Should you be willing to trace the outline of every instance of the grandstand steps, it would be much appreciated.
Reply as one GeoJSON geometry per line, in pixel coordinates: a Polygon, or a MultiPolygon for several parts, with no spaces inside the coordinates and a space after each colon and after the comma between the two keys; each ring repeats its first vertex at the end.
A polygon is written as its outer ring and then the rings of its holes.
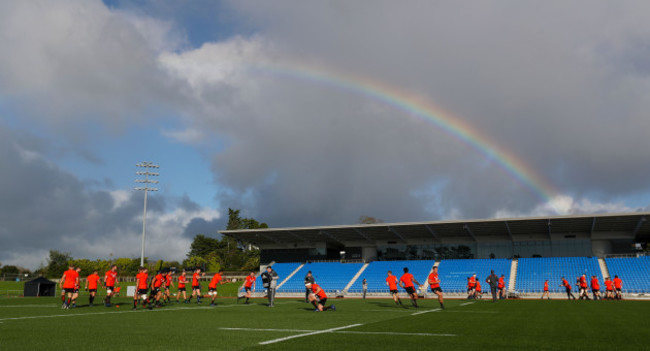
{"type": "Polygon", "coordinates": [[[296,273],[300,271],[305,264],[306,263],[303,263],[300,265],[290,274],[276,287],[276,291],[277,290],[283,286],[281,285],[283,285],[293,277],[296,273]]]}
{"type": "Polygon", "coordinates": [[[441,261],[436,261],[431,269],[427,275],[427,279],[426,277],[422,287],[421,290],[426,297],[426,293],[429,287],[429,280],[428,278],[431,273],[432,273],[433,269],[433,267],[435,267],[439,266],[440,262],[441,261]]]}
{"type": "Polygon", "coordinates": [[[353,285],[356,281],[366,269],[370,263],[365,263],[359,270],[355,275],[345,287],[343,290],[343,292],[344,294],[348,292],[348,291],[353,285]]]}
{"type": "Polygon", "coordinates": [[[603,277],[610,277],[608,268],[604,258],[598,258],[598,261],[602,276],[603,277]]]}
{"type": "Polygon", "coordinates": [[[508,285],[506,292],[511,291],[515,291],[517,273],[518,265],[518,259],[514,258],[511,263],[511,267],[509,280],[508,285]]]}

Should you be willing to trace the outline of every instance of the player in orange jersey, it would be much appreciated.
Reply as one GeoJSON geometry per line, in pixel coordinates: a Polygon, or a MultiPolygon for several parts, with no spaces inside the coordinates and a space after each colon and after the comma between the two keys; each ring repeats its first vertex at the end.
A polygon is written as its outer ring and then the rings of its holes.
{"type": "Polygon", "coordinates": [[[578,278],[579,292],[579,299],[583,299],[590,300],[588,296],[588,285],[587,281],[586,274],[584,274],[578,278]]]}
{"type": "Polygon", "coordinates": [[[476,274],[473,274],[472,276],[468,278],[467,289],[468,294],[467,299],[472,299],[476,297],[476,284],[477,280],[476,278],[476,274]]]}
{"type": "Polygon", "coordinates": [[[498,283],[498,298],[500,299],[504,299],[506,298],[505,279],[505,275],[502,274],[499,278],[498,283]]]}
{"type": "Polygon", "coordinates": [[[184,303],[189,303],[189,299],[187,298],[186,289],[187,278],[186,276],[186,272],[183,268],[183,270],[178,278],[178,289],[176,297],[176,301],[179,302],[180,296],[182,292],[182,294],[184,299],[184,303]]]}
{"type": "Polygon", "coordinates": [[[329,310],[336,311],[335,305],[326,306],[327,296],[325,292],[318,284],[314,283],[308,283],[304,286],[312,291],[309,296],[309,300],[316,308],[315,312],[321,312],[329,310]]]}
{"type": "Polygon", "coordinates": [[[438,273],[438,266],[433,266],[432,271],[429,276],[428,279],[428,284],[429,282],[431,292],[437,295],[438,296],[438,300],[441,308],[444,309],[443,298],[443,294],[442,290],[440,286],[440,281],[438,273]]]}
{"type": "Polygon", "coordinates": [[[173,281],[173,276],[170,270],[166,268],[165,275],[165,283],[164,300],[167,302],[171,302],[170,297],[171,296],[170,292],[170,288],[174,288],[173,281]]]}
{"type": "Polygon", "coordinates": [[[117,283],[117,265],[112,265],[110,269],[105,273],[104,281],[106,288],[106,297],[104,301],[106,307],[111,307],[111,298],[115,293],[115,286],[117,283]]]}
{"type": "Polygon", "coordinates": [[[192,297],[196,296],[197,300],[197,304],[201,303],[201,301],[200,280],[204,275],[206,273],[202,273],[202,272],[201,268],[196,268],[192,276],[192,294],[190,298],[189,297],[190,302],[192,297]]]}
{"type": "Polygon", "coordinates": [[[544,296],[546,296],[548,300],[552,299],[550,298],[549,289],[548,280],[545,280],[544,284],[543,293],[541,298],[543,301],[544,296]]]}
{"type": "Polygon", "coordinates": [[[85,290],[89,292],[89,307],[93,307],[93,303],[95,298],[98,286],[98,284],[101,280],[101,278],[98,274],[98,270],[94,270],[92,274],[89,275],[86,279],[85,290]]]}
{"type": "Polygon", "coordinates": [[[399,282],[398,278],[391,273],[393,272],[389,270],[387,273],[386,283],[389,288],[389,290],[396,305],[397,304],[402,305],[401,299],[399,298],[398,287],[397,287],[399,282]]]}
{"type": "Polygon", "coordinates": [[[208,294],[212,297],[210,306],[215,306],[215,300],[217,296],[217,284],[223,284],[221,272],[223,271],[219,269],[219,272],[215,273],[211,280],[211,281],[208,286],[209,292],[208,290],[208,294]]]}
{"type": "Polygon", "coordinates": [[[73,265],[69,265],[69,269],[64,272],[60,280],[59,284],[64,294],[62,297],[63,303],[62,308],[67,310],[70,306],[76,285],[79,283],[79,276],[73,265]],[[66,299],[66,294],[67,296],[67,302],[66,299]]]}
{"type": "Polygon", "coordinates": [[[160,300],[162,296],[162,288],[165,282],[164,281],[164,276],[161,271],[158,271],[156,275],[154,277],[151,282],[151,296],[154,301],[155,299],[155,307],[157,308],[161,307],[161,303],[160,300]]]}
{"type": "Polygon", "coordinates": [[[249,304],[249,300],[253,291],[255,291],[255,282],[256,280],[255,273],[251,271],[249,275],[246,278],[243,284],[240,288],[239,290],[244,289],[246,293],[246,294],[242,296],[238,296],[237,303],[242,298],[246,298],[245,304],[249,304]]]}
{"type": "Polygon", "coordinates": [[[574,299],[574,300],[576,299],[574,295],[573,295],[571,291],[572,289],[571,285],[563,276],[562,279],[562,283],[559,285],[565,287],[567,295],[569,300],[574,299]]]}
{"type": "Polygon", "coordinates": [[[475,293],[474,295],[475,299],[481,299],[482,297],[482,289],[480,281],[480,280],[477,276],[476,281],[475,293]]]}
{"type": "MultiPolygon", "coordinates": [[[[143,308],[148,306],[146,305],[150,303],[147,295],[148,291],[148,273],[146,267],[139,267],[139,272],[136,276],[136,293],[134,294],[133,307],[132,309],[135,310],[137,307],[138,300],[141,299],[143,308]]],[[[148,309],[153,309],[150,305],[148,309]]]]}
{"type": "Polygon", "coordinates": [[[623,283],[621,279],[616,274],[613,280],[615,291],[615,298],[618,300],[622,300],[622,285],[623,283]]]}
{"type": "MultiPolygon", "coordinates": [[[[76,284],[74,288],[72,299],[72,303],[71,307],[74,308],[76,308],[76,301],[79,295],[80,285],[80,279],[79,279],[76,284]]],[[[80,267],[76,267],[75,271],[77,272],[77,276],[80,277],[81,269],[80,267]]]]}
{"type": "Polygon", "coordinates": [[[593,296],[593,299],[596,300],[602,300],[600,293],[600,285],[597,276],[596,277],[595,275],[591,277],[591,281],[590,283],[593,296]]]}
{"type": "Polygon", "coordinates": [[[410,297],[412,305],[418,308],[417,300],[418,296],[415,288],[414,283],[421,287],[421,285],[414,277],[409,271],[410,270],[406,267],[403,268],[404,274],[400,278],[400,286],[405,289],[405,290],[410,297]]]}
{"type": "Polygon", "coordinates": [[[606,287],[605,299],[610,300],[614,299],[614,284],[610,277],[606,277],[604,283],[606,287]]]}

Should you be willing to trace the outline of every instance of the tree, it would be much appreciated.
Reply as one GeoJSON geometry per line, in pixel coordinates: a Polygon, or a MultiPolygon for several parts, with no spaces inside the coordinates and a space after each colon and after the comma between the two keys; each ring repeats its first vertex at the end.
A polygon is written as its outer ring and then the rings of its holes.
{"type": "Polygon", "coordinates": [[[204,235],[200,234],[196,235],[190,247],[190,250],[187,255],[188,258],[194,256],[204,257],[214,251],[218,246],[220,240],[207,237],[204,235]]]}
{"type": "Polygon", "coordinates": [[[64,271],[67,270],[69,262],[73,260],[72,256],[68,253],[63,253],[56,250],[50,250],[49,253],[48,263],[47,270],[47,276],[53,278],[57,278],[61,277],[64,271]]]}
{"type": "Polygon", "coordinates": [[[380,219],[377,218],[364,215],[363,215],[359,217],[359,224],[370,224],[383,223],[384,221],[380,219]]]}

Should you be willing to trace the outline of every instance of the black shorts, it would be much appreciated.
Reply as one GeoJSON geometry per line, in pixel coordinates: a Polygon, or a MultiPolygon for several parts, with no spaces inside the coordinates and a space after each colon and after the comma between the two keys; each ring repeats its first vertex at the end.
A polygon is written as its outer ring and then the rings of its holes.
{"type": "Polygon", "coordinates": [[[181,291],[184,292],[186,291],[186,287],[184,286],[182,287],[178,287],[178,291],[181,292],[181,291]]]}
{"type": "Polygon", "coordinates": [[[168,287],[167,285],[165,288],[165,291],[169,291],[170,289],[169,285],[168,287]]]}
{"type": "Polygon", "coordinates": [[[405,287],[404,289],[406,290],[407,294],[411,295],[416,293],[414,287],[410,286],[411,287],[405,287]]]}
{"type": "Polygon", "coordinates": [[[323,298],[325,299],[319,299],[318,305],[319,304],[325,306],[326,302],[327,302],[327,298],[323,298]]]}
{"type": "Polygon", "coordinates": [[[106,286],[106,290],[112,290],[110,291],[115,292],[115,290],[114,286],[106,286]]]}
{"type": "Polygon", "coordinates": [[[192,290],[199,290],[200,292],[200,285],[196,285],[198,286],[192,286],[192,290]]]}
{"type": "Polygon", "coordinates": [[[64,288],[63,291],[64,289],[65,293],[74,293],[75,289],[73,288],[64,288]]]}
{"type": "Polygon", "coordinates": [[[433,293],[440,292],[442,293],[442,289],[439,287],[435,287],[437,288],[431,288],[431,292],[433,293]]]}
{"type": "Polygon", "coordinates": [[[139,289],[137,295],[144,295],[148,293],[148,289],[139,289]]]}
{"type": "Polygon", "coordinates": [[[154,287],[151,292],[152,295],[155,295],[161,292],[161,291],[160,287],[154,287]]]}
{"type": "Polygon", "coordinates": [[[79,288],[75,288],[73,291],[73,293],[79,293],[79,288]]]}
{"type": "Polygon", "coordinates": [[[208,291],[211,292],[215,292],[218,290],[215,288],[209,288],[208,291]]]}
{"type": "Polygon", "coordinates": [[[597,289],[592,288],[592,292],[594,293],[599,292],[601,291],[598,289],[597,289]]]}
{"type": "Polygon", "coordinates": [[[246,287],[244,288],[246,292],[252,291],[250,290],[253,288],[250,287],[246,287]]]}
{"type": "Polygon", "coordinates": [[[499,292],[500,291],[504,290],[504,287],[498,287],[499,292]]]}
{"type": "Polygon", "coordinates": [[[616,288],[616,292],[620,292],[623,290],[620,288],[616,288]]]}
{"type": "Polygon", "coordinates": [[[91,294],[93,292],[97,292],[97,289],[90,289],[88,290],[91,294]]]}
{"type": "Polygon", "coordinates": [[[390,290],[390,293],[393,294],[398,294],[398,290],[396,289],[394,290],[390,290]]]}

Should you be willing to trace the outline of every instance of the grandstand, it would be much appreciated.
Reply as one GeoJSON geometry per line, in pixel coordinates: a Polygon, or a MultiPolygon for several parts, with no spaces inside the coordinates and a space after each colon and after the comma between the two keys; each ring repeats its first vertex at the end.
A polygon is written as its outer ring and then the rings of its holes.
{"type": "Polygon", "coordinates": [[[498,276],[505,275],[505,279],[506,285],[509,280],[511,267],[511,260],[507,259],[471,259],[469,260],[441,260],[439,267],[439,275],[441,282],[441,287],[445,293],[457,293],[461,294],[466,292],[467,288],[467,278],[473,274],[477,274],[477,278],[481,283],[483,291],[489,292],[490,288],[484,281],[490,274],[493,269],[498,276]]]}
{"type": "Polygon", "coordinates": [[[604,280],[598,263],[598,259],[594,257],[554,257],[552,258],[523,258],[518,260],[516,291],[523,293],[539,293],[543,292],[544,280],[549,279],[549,292],[564,293],[565,289],[560,287],[561,279],[564,276],[568,282],[574,285],[577,277],[586,274],[589,283],[592,275],[596,275],[602,285],[604,280]]]}
{"type": "Polygon", "coordinates": [[[650,256],[645,256],[641,257],[615,258],[606,258],[605,261],[611,278],[613,279],[616,274],[623,280],[623,285],[622,289],[623,293],[633,293],[637,294],[650,292],[650,256]]]}

